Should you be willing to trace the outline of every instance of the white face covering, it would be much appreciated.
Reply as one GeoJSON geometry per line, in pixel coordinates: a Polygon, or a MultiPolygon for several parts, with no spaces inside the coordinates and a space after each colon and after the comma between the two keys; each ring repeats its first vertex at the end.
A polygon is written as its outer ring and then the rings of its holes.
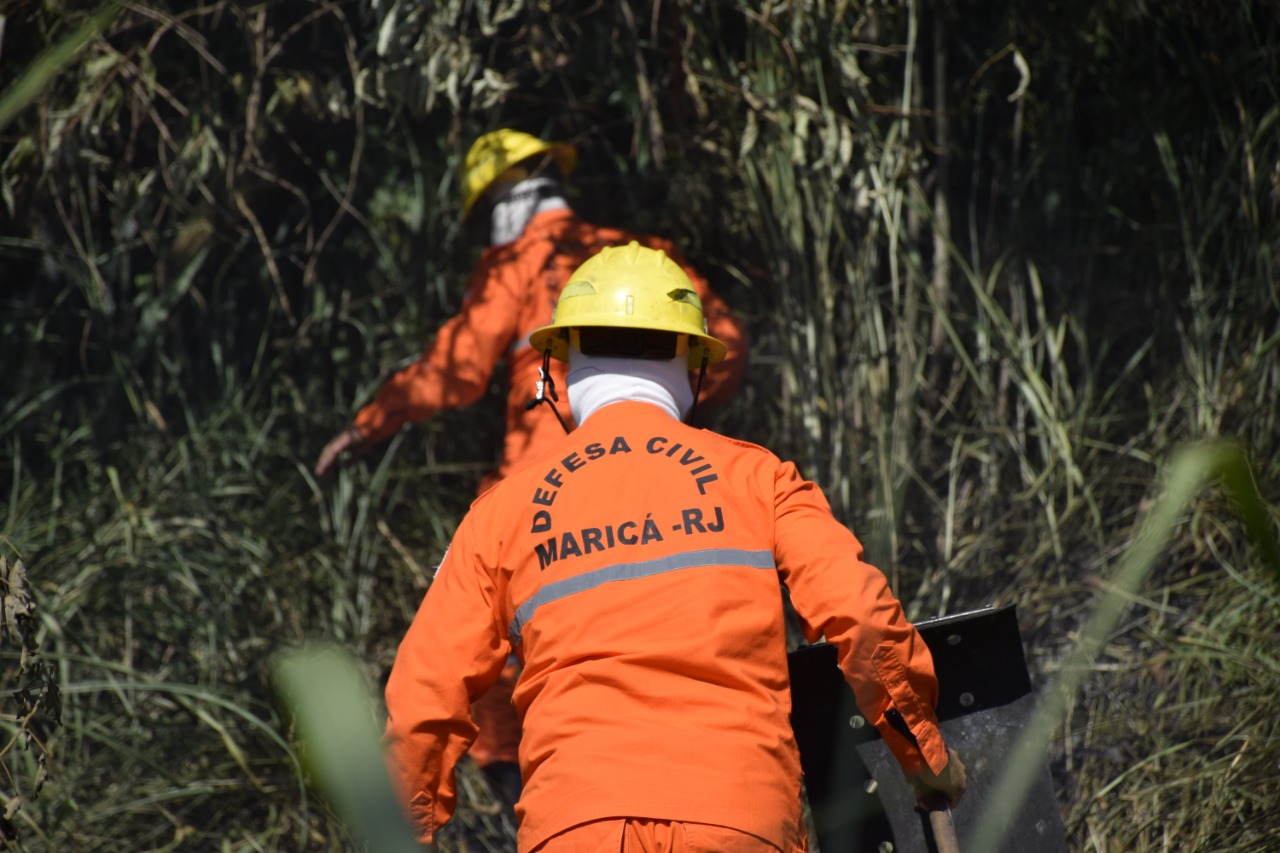
{"type": "Polygon", "coordinates": [[[639,401],[657,405],[677,420],[684,420],[693,403],[693,393],[689,379],[687,355],[681,355],[668,360],[588,356],[570,347],[567,386],[570,407],[575,421],[582,425],[590,415],[609,404],[624,401],[639,401]]]}
{"type": "Polygon", "coordinates": [[[499,190],[499,194],[494,204],[491,217],[490,245],[497,246],[511,242],[520,237],[531,218],[539,212],[567,207],[558,182],[552,178],[543,176],[525,179],[499,190]]]}

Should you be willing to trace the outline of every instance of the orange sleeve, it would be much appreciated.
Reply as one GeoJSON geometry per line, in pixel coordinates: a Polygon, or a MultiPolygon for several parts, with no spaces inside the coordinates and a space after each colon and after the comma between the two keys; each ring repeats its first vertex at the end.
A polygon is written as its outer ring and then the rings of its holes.
{"type": "Polygon", "coordinates": [[[471,717],[471,704],[496,682],[510,653],[510,645],[492,606],[497,595],[491,575],[486,572],[473,545],[475,537],[468,519],[464,518],[400,647],[385,689],[387,721],[384,737],[389,772],[396,791],[421,841],[429,843],[454,812],[458,800],[454,769],[476,737],[477,728],[471,717]]]}
{"type": "Polygon", "coordinates": [[[907,774],[916,774],[928,767],[940,773],[949,759],[935,713],[938,691],[931,654],[891,591],[882,571],[862,561],[862,546],[853,534],[834,518],[819,487],[801,477],[792,462],[779,467],[775,485],[776,561],[810,643],[824,637],[837,646],[840,666],[862,713],[875,725],[907,774]]]}
{"type": "Polygon", "coordinates": [[[359,411],[353,424],[365,443],[371,444],[391,436],[406,423],[423,422],[441,409],[465,406],[478,400],[484,393],[496,366],[516,339],[525,275],[520,259],[488,252],[471,278],[461,311],[442,325],[430,345],[415,362],[394,374],[379,390],[374,400],[359,411]]]}

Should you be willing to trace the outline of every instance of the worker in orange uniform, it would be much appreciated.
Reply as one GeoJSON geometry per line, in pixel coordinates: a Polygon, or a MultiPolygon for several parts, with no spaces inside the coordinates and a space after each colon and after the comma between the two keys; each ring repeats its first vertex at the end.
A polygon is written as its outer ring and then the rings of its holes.
{"type": "MultiPolygon", "coordinates": [[[[551,365],[550,382],[539,385],[542,359],[528,344],[528,334],[551,321],[553,307],[570,273],[600,249],[636,241],[676,256],[672,244],[659,238],[594,226],[576,215],[564,201],[561,182],[573,169],[578,154],[571,145],[545,141],[519,131],[503,128],[478,137],[466,155],[461,177],[464,220],[485,208],[489,212],[490,242],[469,282],[460,313],[444,323],[419,360],[393,375],[355,418],[353,424],[325,444],[314,470],[324,477],[343,455],[360,456],[407,424],[424,421],[442,409],[465,406],[481,399],[500,360],[507,359],[508,371],[505,438],[499,466],[480,483],[481,491],[557,444],[573,423],[559,422],[540,407],[529,408],[541,388],[544,401],[566,382],[562,364],[551,365]]],[[[509,699],[516,669],[513,661],[500,683],[474,709],[481,730],[470,755],[485,772],[494,794],[510,807],[518,793],[517,753],[520,736],[519,721],[509,699]]],[[[706,307],[710,327],[729,347],[729,356],[707,375],[700,402],[712,408],[727,402],[741,384],[746,359],[743,330],[724,303],[695,270],[681,262],[706,307]]]]}
{"type": "MultiPolygon", "coordinates": [[[[635,242],[661,250],[680,263],[702,299],[709,327],[729,348],[729,356],[706,376],[699,407],[716,407],[728,401],[741,385],[746,362],[743,330],[722,299],[711,290],[705,279],[679,257],[668,240],[590,224],[567,207],[559,178],[567,177],[576,163],[576,149],[566,144],[545,141],[519,131],[502,128],[479,137],[466,154],[462,175],[463,218],[486,206],[490,212],[490,243],[472,274],[460,313],[445,322],[417,361],[393,375],[357,414],[352,425],[325,444],[314,469],[319,476],[327,474],[342,455],[360,456],[407,424],[425,421],[442,409],[468,406],[481,398],[498,363],[506,358],[509,371],[504,444],[499,465],[481,484],[481,491],[557,442],[566,428],[540,409],[528,406],[535,394],[541,358],[528,344],[528,333],[550,322],[554,305],[570,273],[600,249],[635,242]]],[[[551,365],[553,387],[564,388],[564,366],[558,363],[551,365]]]]}
{"type": "Polygon", "coordinates": [[[966,788],[964,765],[944,743],[934,711],[938,691],[931,656],[877,569],[862,561],[859,541],[834,518],[819,488],[765,449],[683,423],[696,398],[688,378],[725,358],[727,347],[707,330],[696,286],[665,253],[635,244],[604,250],[581,266],[563,289],[552,322],[529,336],[534,351],[568,364],[567,398],[578,427],[541,458],[480,496],[463,519],[397,654],[386,688],[388,761],[395,786],[422,840],[430,842],[455,809],[454,767],[476,735],[469,704],[493,684],[512,650],[524,665],[513,698],[523,720],[518,846],[523,853],[570,851],[802,851],[801,770],[792,728],[781,583],[786,585],[807,637],[837,643],[840,666],[865,717],[877,726],[922,799],[937,791],[954,805],[966,788]]]}

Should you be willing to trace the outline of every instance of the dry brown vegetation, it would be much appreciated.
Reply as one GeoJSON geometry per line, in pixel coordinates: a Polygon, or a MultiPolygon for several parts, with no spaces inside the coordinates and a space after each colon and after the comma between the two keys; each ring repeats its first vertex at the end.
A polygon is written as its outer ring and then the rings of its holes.
{"type": "MultiPolygon", "coordinates": [[[[1244,452],[1263,500],[1280,495],[1280,231],[1280,22],[1269,3],[816,2],[417,2],[100,3],[0,3],[0,556],[7,600],[0,647],[0,776],[4,839],[29,850],[320,850],[355,846],[346,827],[313,791],[305,748],[275,696],[270,664],[277,651],[321,639],[355,653],[375,689],[454,525],[493,458],[498,406],[487,402],[403,432],[377,455],[321,484],[309,472],[318,448],[457,305],[477,247],[458,223],[457,164],[474,135],[505,124],[578,144],[582,155],[572,201],[588,217],[673,237],[744,317],[754,340],[748,386],[716,426],[795,458],[824,488],[918,619],[991,603],[1017,603],[1037,685],[1059,678],[1161,490],[1176,447],[1225,439],[1244,452]]],[[[1049,747],[1072,850],[1266,850],[1278,834],[1275,640],[1280,591],[1228,495],[1210,478],[1181,509],[1170,540],[1090,659],[1049,747]]],[[[481,844],[499,847],[507,828],[468,812],[481,844]]]]}

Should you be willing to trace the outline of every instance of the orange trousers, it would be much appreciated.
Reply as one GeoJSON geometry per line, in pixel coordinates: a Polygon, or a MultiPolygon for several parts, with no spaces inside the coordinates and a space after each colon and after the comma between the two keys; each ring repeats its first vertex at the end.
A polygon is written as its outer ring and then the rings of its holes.
{"type": "Polygon", "coordinates": [[[633,818],[611,818],[581,824],[557,834],[539,845],[532,853],[730,853],[807,853],[807,842],[803,827],[797,827],[792,842],[784,850],[761,838],[732,828],[707,824],[633,818]]]}

